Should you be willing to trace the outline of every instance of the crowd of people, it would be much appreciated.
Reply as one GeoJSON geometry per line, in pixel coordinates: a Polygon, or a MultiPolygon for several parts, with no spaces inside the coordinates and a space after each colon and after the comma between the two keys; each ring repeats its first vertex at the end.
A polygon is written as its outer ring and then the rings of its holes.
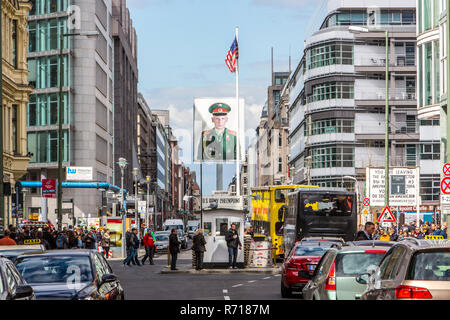
{"type": "Polygon", "coordinates": [[[447,222],[444,222],[442,226],[434,223],[419,221],[419,225],[415,221],[410,223],[399,226],[395,223],[390,228],[383,228],[377,223],[368,222],[365,226],[361,225],[359,227],[358,234],[355,240],[370,240],[393,241],[400,241],[406,238],[424,239],[428,236],[442,236],[443,239],[447,239],[448,235],[447,222]]]}
{"type": "Polygon", "coordinates": [[[20,245],[27,244],[27,240],[34,240],[38,239],[44,246],[46,250],[63,249],[97,249],[101,247],[100,251],[107,259],[110,249],[110,231],[101,227],[97,228],[93,227],[89,229],[86,227],[75,227],[71,226],[65,227],[59,232],[52,226],[41,228],[27,226],[17,227],[11,225],[4,231],[4,237],[0,241],[0,245],[20,245]]]}

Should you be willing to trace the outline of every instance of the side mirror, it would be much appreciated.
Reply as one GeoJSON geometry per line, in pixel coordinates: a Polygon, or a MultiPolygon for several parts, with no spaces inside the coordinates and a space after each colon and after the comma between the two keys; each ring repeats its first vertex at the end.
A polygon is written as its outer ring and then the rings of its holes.
{"type": "Polygon", "coordinates": [[[104,274],[102,277],[102,283],[101,281],[102,285],[104,283],[108,283],[117,281],[117,276],[113,274],[104,274]]]}
{"type": "Polygon", "coordinates": [[[312,276],[308,271],[304,270],[300,270],[298,273],[298,277],[310,280],[311,278],[312,280],[312,276]]]}
{"type": "Polygon", "coordinates": [[[369,279],[370,274],[368,273],[362,273],[364,274],[360,274],[356,276],[356,282],[358,282],[360,284],[367,284],[369,279]]]}
{"type": "Polygon", "coordinates": [[[17,287],[16,290],[15,294],[13,296],[13,300],[19,299],[23,299],[30,298],[34,295],[34,291],[32,287],[28,285],[21,285],[17,287]]]}

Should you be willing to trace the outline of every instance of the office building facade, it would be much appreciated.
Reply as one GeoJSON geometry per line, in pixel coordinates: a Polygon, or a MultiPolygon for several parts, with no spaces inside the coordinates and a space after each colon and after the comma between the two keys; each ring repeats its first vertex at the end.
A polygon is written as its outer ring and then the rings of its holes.
{"type": "MultiPolygon", "coordinates": [[[[27,180],[36,181],[46,178],[57,178],[58,144],[58,113],[60,76],[59,63],[59,40],[62,33],[91,32],[96,30],[99,34],[95,37],[77,36],[64,38],[63,52],[63,167],[93,167],[93,181],[113,182],[113,71],[112,9],[111,0],[84,1],[80,0],[34,0],[28,23],[30,39],[28,53],[29,80],[34,88],[28,105],[27,116],[28,149],[33,155],[28,168],[27,180]],[[79,10],[80,29],[68,29],[69,6],[76,6],[79,10]]],[[[95,217],[102,202],[101,192],[85,189],[63,189],[63,198],[74,202],[74,217],[95,217]]],[[[41,199],[39,189],[26,190],[26,199],[27,213],[39,214],[42,221],[48,219],[54,223],[56,219],[56,199],[41,199]]],[[[62,218],[65,225],[74,221],[66,215],[62,218]]]]}
{"type": "Polygon", "coordinates": [[[385,62],[386,51],[384,33],[374,32],[356,34],[349,32],[349,25],[389,30],[389,55],[390,155],[390,166],[420,166],[422,204],[439,205],[439,137],[435,134],[440,130],[435,122],[421,122],[418,118],[416,68],[417,55],[416,44],[416,22],[415,1],[410,0],[396,1],[366,1],[363,8],[360,1],[337,1],[329,0],[326,16],[319,30],[306,39],[304,52],[301,60],[285,88],[289,98],[290,132],[290,164],[294,172],[294,183],[306,183],[309,177],[312,184],[329,187],[345,187],[354,191],[356,186],[363,195],[366,167],[385,167],[385,62]],[[358,179],[357,185],[346,175],[358,179]]]}

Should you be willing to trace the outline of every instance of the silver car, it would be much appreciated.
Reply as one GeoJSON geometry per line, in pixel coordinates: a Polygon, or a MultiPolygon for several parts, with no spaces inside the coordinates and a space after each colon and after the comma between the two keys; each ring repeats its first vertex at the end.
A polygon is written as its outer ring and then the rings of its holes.
{"type": "Polygon", "coordinates": [[[155,243],[157,250],[157,252],[166,252],[168,251],[169,243],[169,238],[170,232],[164,232],[166,231],[162,232],[155,232],[155,239],[156,239],[155,243]]]}
{"type": "Polygon", "coordinates": [[[359,300],[366,287],[366,286],[355,279],[359,274],[375,270],[386,253],[394,243],[385,242],[381,245],[370,244],[354,242],[351,245],[340,248],[333,248],[328,250],[317,266],[313,275],[303,271],[300,276],[311,279],[303,289],[303,298],[307,300],[359,300]]]}

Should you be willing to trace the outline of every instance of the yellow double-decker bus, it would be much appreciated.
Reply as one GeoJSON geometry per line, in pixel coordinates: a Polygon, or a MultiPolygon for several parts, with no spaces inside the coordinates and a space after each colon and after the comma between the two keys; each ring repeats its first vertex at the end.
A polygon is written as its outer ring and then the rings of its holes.
{"type": "Polygon", "coordinates": [[[298,188],[305,187],[316,187],[318,186],[296,185],[280,185],[276,186],[272,186],[252,188],[252,210],[251,223],[253,230],[255,240],[271,238],[273,247],[277,248],[276,251],[276,256],[281,257],[284,255],[284,251],[282,247],[283,241],[283,227],[288,205],[288,193],[293,191],[298,188]]]}

